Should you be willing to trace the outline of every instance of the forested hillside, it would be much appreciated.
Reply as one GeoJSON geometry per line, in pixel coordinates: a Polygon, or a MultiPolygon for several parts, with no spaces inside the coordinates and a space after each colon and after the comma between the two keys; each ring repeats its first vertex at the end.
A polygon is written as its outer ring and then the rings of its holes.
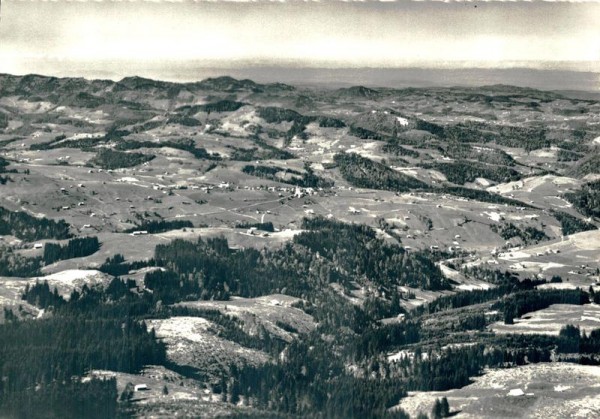
{"type": "Polygon", "coordinates": [[[0,418],[244,417],[288,418],[599,417],[597,378],[600,374],[600,240],[598,160],[600,104],[593,94],[550,92],[511,86],[405,88],[298,86],[221,77],[183,84],[131,76],[120,81],[0,75],[0,418]]]}

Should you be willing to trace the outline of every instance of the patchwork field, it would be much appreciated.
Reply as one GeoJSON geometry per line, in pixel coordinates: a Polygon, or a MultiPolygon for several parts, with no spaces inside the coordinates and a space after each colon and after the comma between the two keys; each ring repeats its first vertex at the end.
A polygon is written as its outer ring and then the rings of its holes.
{"type": "Polygon", "coordinates": [[[507,325],[500,322],[492,324],[489,328],[496,333],[502,333],[545,334],[558,335],[561,328],[567,325],[573,325],[588,333],[595,329],[600,328],[600,306],[596,304],[578,305],[556,304],[544,309],[535,311],[515,320],[513,325],[507,325]]]}
{"type": "Polygon", "coordinates": [[[412,416],[416,416],[420,412],[430,414],[436,398],[447,397],[451,410],[457,418],[544,418],[575,417],[586,418],[595,417],[600,414],[600,386],[597,381],[600,376],[600,367],[571,364],[538,364],[509,369],[499,369],[489,370],[483,375],[474,379],[474,383],[461,389],[442,392],[411,393],[399,406],[412,416]]]}

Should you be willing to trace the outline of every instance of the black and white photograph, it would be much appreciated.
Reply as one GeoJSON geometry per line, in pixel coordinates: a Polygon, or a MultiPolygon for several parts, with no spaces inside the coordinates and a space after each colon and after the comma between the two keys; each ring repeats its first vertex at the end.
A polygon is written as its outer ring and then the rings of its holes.
{"type": "Polygon", "coordinates": [[[600,0],[2,0],[0,8],[0,419],[238,418],[243,419],[427,419],[600,418],[600,0]]]}

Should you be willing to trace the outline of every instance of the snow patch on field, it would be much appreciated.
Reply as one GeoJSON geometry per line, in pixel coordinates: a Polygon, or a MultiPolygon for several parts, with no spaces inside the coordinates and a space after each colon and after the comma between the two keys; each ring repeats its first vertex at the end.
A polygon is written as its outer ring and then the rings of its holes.
{"type": "Polygon", "coordinates": [[[475,183],[476,183],[484,187],[489,187],[492,183],[491,181],[485,178],[480,177],[475,179],[475,183]]]}
{"type": "Polygon", "coordinates": [[[411,361],[414,357],[414,352],[409,351],[405,350],[401,350],[393,354],[389,355],[388,354],[387,360],[392,363],[395,362],[400,361],[404,359],[411,359],[411,361]]]}
{"type": "Polygon", "coordinates": [[[536,311],[528,314],[522,318],[515,319],[513,325],[507,325],[502,322],[497,322],[489,326],[495,333],[509,333],[540,334],[557,335],[562,327],[568,324],[572,324],[589,333],[594,329],[599,328],[600,318],[600,305],[594,304],[579,305],[555,304],[545,309],[536,311]]]}
{"type": "Polygon", "coordinates": [[[600,317],[599,317],[581,316],[581,319],[579,319],[583,322],[588,321],[596,322],[600,322],[600,317]]]}
{"type": "Polygon", "coordinates": [[[126,183],[138,182],[140,181],[136,178],[132,177],[123,177],[119,179],[116,181],[126,183]]]}
{"type": "Polygon", "coordinates": [[[496,418],[519,417],[555,418],[578,417],[600,417],[600,388],[597,383],[600,376],[600,367],[561,363],[540,363],[512,368],[487,370],[483,376],[474,378],[474,383],[462,388],[443,392],[409,392],[409,396],[403,399],[398,406],[414,417],[420,412],[431,412],[436,399],[447,397],[452,412],[460,412],[457,417],[466,418],[496,418]]]}
{"type": "Polygon", "coordinates": [[[72,136],[66,139],[65,141],[71,140],[75,140],[91,138],[100,138],[104,136],[106,134],[102,133],[77,133],[72,136]]]}
{"type": "Polygon", "coordinates": [[[503,215],[501,213],[495,212],[484,212],[483,214],[487,215],[487,217],[491,220],[495,222],[499,222],[503,219],[503,215]]]}
{"type": "Polygon", "coordinates": [[[407,126],[409,123],[408,119],[401,117],[397,117],[397,121],[400,125],[401,126],[407,126]]]}
{"type": "Polygon", "coordinates": [[[526,259],[531,257],[532,256],[528,253],[521,251],[511,251],[513,252],[501,253],[498,256],[499,259],[507,260],[526,259]]]}
{"type": "Polygon", "coordinates": [[[393,169],[404,174],[415,177],[419,174],[418,173],[415,169],[400,167],[393,167],[393,169]]]}
{"type": "Polygon", "coordinates": [[[74,285],[77,283],[95,278],[95,277],[105,275],[101,272],[96,270],[66,270],[61,272],[56,273],[40,278],[40,280],[46,280],[50,282],[60,282],[64,284],[74,285]]]}
{"type": "Polygon", "coordinates": [[[458,286],[455,288],[465,291],[471,291],[476,290],[489,289],[490,287],[489,285],[481,284],[483,285],[467,284],[462,284],[458,286]]]}
{"type": "Polygon", "coordinates": [[[548,283],[540,285],[536,288],[541,289],[563,289],[561,290],[574,289],[579,288],[579,286],[569,282],[563,282],[561,283],[548,283]]]}
{"type": "Polygon", "coordinates": [[[47,281],[51,289],[56,288],[61,296],[66,299],[70,299],[70,295],[73,290],[79,290],[85,285],[91,286],[98,285],[106,285],[110,280],[109,276],[97,270],[84,270],[72,269],[59,272],[29,281],[31,283],[47,281]]]}

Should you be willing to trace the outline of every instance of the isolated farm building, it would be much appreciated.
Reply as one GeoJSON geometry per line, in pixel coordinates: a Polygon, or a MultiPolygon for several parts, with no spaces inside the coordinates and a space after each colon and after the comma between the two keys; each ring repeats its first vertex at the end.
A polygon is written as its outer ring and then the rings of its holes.
{"type": "Polygon", "coordinates": [[[145,391],[149,390],[149,387],[145,384],[138,384],[134,386],[134,391],[145,391]]]}
{"type": "Polygon", "coordinates": [[[43,248],[43,244],[41,243],[35,243],[33,247],[35,249],[41,249],[43,248]]]}
{"type": "Polygon", "coordinates": [[[511,389],[507,395],[509,396],[516,397],[522,396],[525,395],[525,394],[522,389],[518,388],[516,389],[511,389]]]}

